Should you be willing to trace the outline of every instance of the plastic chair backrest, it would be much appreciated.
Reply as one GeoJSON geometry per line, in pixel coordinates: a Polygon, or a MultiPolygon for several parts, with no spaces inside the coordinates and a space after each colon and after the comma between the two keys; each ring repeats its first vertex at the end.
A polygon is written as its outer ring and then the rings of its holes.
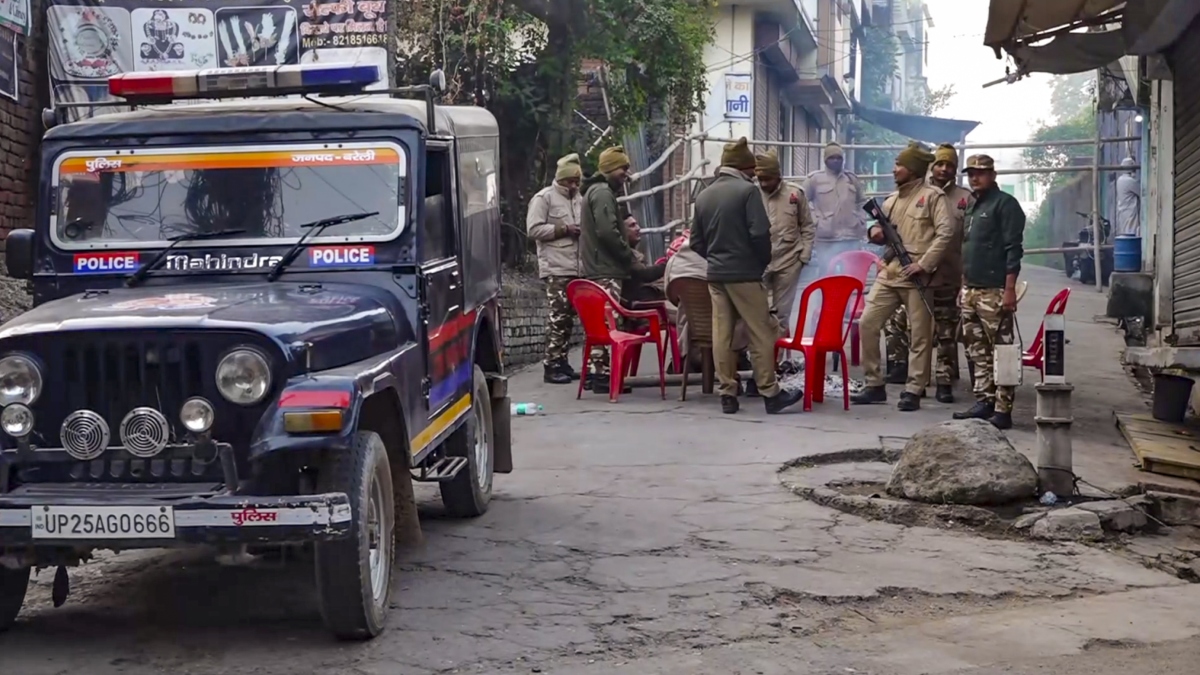
{"type": "Polygon", "coordinates": [[[670,281],[667,290],[667,296],[671,303],[683,309],[687,321],[689,342],[700,345],[711,345],[713,340],[712,303],[707,281],[690,277],[680,277],[670,281]]]}
{"type": "Polygon", "coordinates": [[[824,271],[824,275],[843,275],[852,277],[857,279],[865,285],[872,266],[876,266],[876,273],[882,265],[881,259],[872,252],[863,250],[855,250],[853,251],[846,251],[834,257],[827,265],[824,271]]]}
{"type": "MultiPolygon", "coordinates": [[[[1065,313],[1071,290],[1069,286],[1061,290],[1050,302],[1046,311],[1046,315],[1061,315],[1065,313]]],[[[1038,331],[1030,348],[1027,352],[1036,357],[1040,357],[1044,348],[1044,322],[1039,327],[1038,331]]]]}
{"type": "Polygon", "coordinates": [[[844,345],[849,333],[850,325],[845,322],[846,310],[861,301],[863,294],[863,281],[848,275],[834,275],[822,278],[808,285],[802,294],[796,326],[792,332],[794,342],[804,338],[803,322],[808,315],[809,304],[814,293],[821,292],[821,306],[816,326],[810,337],[812,347],[837,349],[844,345]]]}
{"type": "Polygon", "coordinates": [[[570,282],[566,289],[568,300],[576,312],[586,335],[592,341],[604,341],[609,339],[611,331],[615,329],[616,323],[612,310],[613,298],[604,288],[592,281],[583,279],[577,279],[570,282]]]}

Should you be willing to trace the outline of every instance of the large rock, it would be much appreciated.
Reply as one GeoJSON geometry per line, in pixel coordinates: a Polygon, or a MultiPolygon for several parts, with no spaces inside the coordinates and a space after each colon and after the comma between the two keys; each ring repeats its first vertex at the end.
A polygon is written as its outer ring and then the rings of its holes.
{"type": "Polygon", "coordinates": [[[1104,537],[1100,518],[1096,513],[1073,507],[1051,511],[1033,525],[1030,532],[1032,536],[1044,539],[1063,541],[1095,541],[1104,537]]]}
{"type": "Polygon", "coordinates": [[[1015,449],[1003,434],[988,422],[979,419],[947,422],[918,432],[908,441],[886,487],[887,492],[891,495],[929,503],[946,503],[985,506],[1001,505],[1035,497],[1038,483],[1037,472],[1029,460],[1015,449]]]}

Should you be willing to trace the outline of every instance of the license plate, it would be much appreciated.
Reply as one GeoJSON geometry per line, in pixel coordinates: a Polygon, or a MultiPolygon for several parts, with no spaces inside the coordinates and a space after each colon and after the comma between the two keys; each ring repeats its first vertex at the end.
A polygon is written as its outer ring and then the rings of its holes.
{"type": "Polygon", "coordinates": [[[31,509],[32,539],[84,539],[88,540],[105,539],[173,539],[175,535],[175,521],[173,509],[169,507],[149,506],[38,506],[31,509]]]}

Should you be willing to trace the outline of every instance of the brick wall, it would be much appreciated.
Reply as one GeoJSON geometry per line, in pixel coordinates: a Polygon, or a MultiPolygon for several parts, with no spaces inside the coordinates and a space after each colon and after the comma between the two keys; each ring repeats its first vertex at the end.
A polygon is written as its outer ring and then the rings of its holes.
{"type": "Polygon", "coordinates": [[[44,61],[45,50],[38,45],[44,38],[44,23],[39,16],[40,2],[31,2],[32,35],[17,35],[7,27],[0,27],[6,46],[16,36],[17,101],[0,94],[0,237],[5,237],[10,229],[32,226],[37,152],[41,132],[40,111],[43,106],[38,100],[44,95],[45,86],[38,86],[39,79],[46,71],[38,65],[44,61]]]}
{"type": "MultiPolygon", "coordinates": [[[[503,336],[506,368],[512,369],[539,362],[544,355],[547,314],[545,289],[539,280],[519,277],[504,282],[502,288],[503,336]]],[[[572,346],[581,343],[582,334],[577,321],[572,346]]],[[[571,363],[577,370],[581,366],[577,363],[571,363]]]]}

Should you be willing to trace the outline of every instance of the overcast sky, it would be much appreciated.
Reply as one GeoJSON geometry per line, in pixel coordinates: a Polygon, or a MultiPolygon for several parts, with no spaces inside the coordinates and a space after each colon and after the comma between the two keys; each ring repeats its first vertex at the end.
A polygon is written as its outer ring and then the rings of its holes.
{"type": "Polygon", "coordinates": [[[925,0],[935,25],[929,36],[929,61],[927,75],[932,89],[954,83],[957,93],[948,107],[936,114],[946,117],[978,121],[982,123],[968,138],[969,142],[1019,142],[1027,139],[1036,128],[1039,120],[1049,116],[1049,76],[1034,75],[1015,84],[1000,84],[982,90],[982,84],[1004,76],[1005,61],[996,59],[992,50],[981,44],[987,18],[989,0],[925,0]]]}

